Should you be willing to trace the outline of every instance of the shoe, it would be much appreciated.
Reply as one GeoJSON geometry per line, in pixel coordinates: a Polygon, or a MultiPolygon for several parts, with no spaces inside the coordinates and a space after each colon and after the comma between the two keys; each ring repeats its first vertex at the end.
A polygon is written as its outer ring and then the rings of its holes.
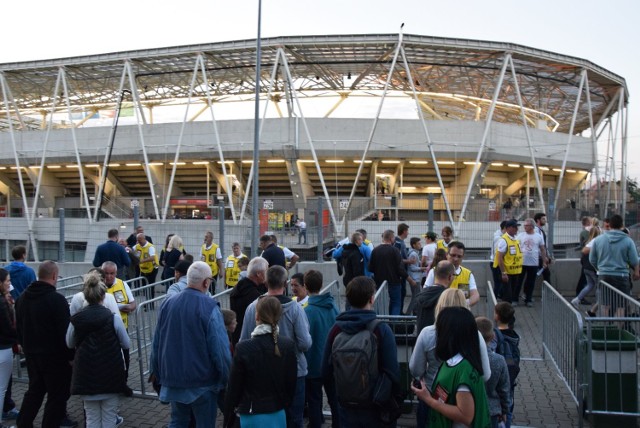
{"type": "Polygon", "coordinates": [[[67,416],[69,415],[65,415],[65,416],[61,422],[60,424],[60,428],[75,428],[78,426],[78,422],[72,420],[67,416]]]}
{"type": "Polygon", "coordinates": [[[14,407],[14,408],[6,412],[2,412],[2,419],[5,420],[17,419],[18,415],[19,415],[19,411],[18,409],[14,407]]]}
{"type": "Polygon", "coordinates": [[[533,303],[530,301],[528,302],[526,302],[526,307],[531,308],[533,307],[533,303]]]}
{"type": "Polygon", "coordinates": [[[580,300],[580,304],[585,305],[591,305],[591,302],[586,299],[585,300],[584,298],[580,300]]]}
{"type": "Polygon", "coordinates": [[[586,312],[587,316],[592,317],[596,317],[596,313],[591,311],[592,310],[587,310],[586,312]]]}
{"type": "Polygon", "coordinates": [[[126,384],[123,393],[123,395],[126,397],[132,397],[133,395],[133,390],[127,385],[126,384]]]}
{"type": "Polygon", "coordinates": [[[118,427],[124,423],[124,418],[118,415],[116,417],[116,423],[115,427],[117,428],[118,427]]]}
{"type": "Polygon", "coordinates": [[[571,304],[577,309],[580,309],[579,304],[580,306],[580,302],[578,298],[575,298],[571,300],[571,304]]]}

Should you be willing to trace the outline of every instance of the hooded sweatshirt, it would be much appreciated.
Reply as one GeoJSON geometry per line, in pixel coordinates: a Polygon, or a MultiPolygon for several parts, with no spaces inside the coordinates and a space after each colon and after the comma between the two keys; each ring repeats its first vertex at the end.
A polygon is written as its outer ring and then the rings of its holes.
{"type": "MultiPolygon", "coordinates": [[[[312,344],[312,339],[309,330],[309,323],[306,315],[303,309],[298,303],[283,295],[273,295],[279,300],[282,305],[282,316],[278,324],[279,328],[279,335],[294,340],[297,358],[297,377],[303,377],[307,375],[307,363],[304,352],[308,351],[312,344]]],[[[256,324],[255,318],[256,312],[257,299],[250,304],[246,310],[240,338],[240,342],[251,338],[251,334],[255,328],[256,324]]]]}
{"type": "Polygon", "coordinates": [[[599,275],[624,276],[629,275],[629,267],[635,267],[638,263],[638,252],[634,242],[627,234],[620,230],[611,230],[595,238],[589,256],[589,260],[593,266],[597,269],[599,275]]]}
{"type": "Polygon", "coordinates": [[[17,299],[22,293],[32,282],[36,281],[36,276],[34,270],[23,263],[19,261],[14,261],[4,267],[10,274],[11,278],[11,283],[14,288],[11,292],[12,298],[17,299]]]}
{"type": "Polygon", "coordinates": [[[240,339],[240,335],[243,327],[246,309],[253,302],[262,294],[258,289],[258,285],[249,278],[248,277],[240,280],[233,289],[230,294],[230,309],[236,313],[236,318],[237,324],[236,329],[232,335],[232,344],[234,345],[238,343],[240,339]]]}
{"type": "Polygon", "coordinates": [[[435,324],[435,308],[441,295],[447,288],[437,285],[424,288],[416,297],[414,312],[417,317],[417,331],[420,332],[424,327],[435,324]]]}
{"type": "MultiPolygon", "coordinates": [[[[352,334],[367,328],[367,324],[376,318],[376,314],[374,310],[358,309],[352,309],[338,315],[335,324],[329,333],[324,350],[322,362],[322,371],[323,377],[333,379],[333,368],[331,358],[332,347],[336,336],[341,332],[352,334]]],[[[394,334],[386,323],[380,323],[374,331],[374,333],[378,339],[378,362],[381,369],[387,372],[394,384],[394,392],[399,384],[399,368],[397,350],[394,334]]]]}
{"type": "Polygon", "coordinates": [[[310,333],[312,340],[312,345],[305,354],[308,366],[307,378],[320,378],[322,374],[321,368],[322,362],[322,357],[327,336],[330,330],[334,324],[339,313],[333,298],[329,293],[319,295],[313,295],[309,297],[308,304],[304,309],[307,316],[310,327],[310,333]]]}

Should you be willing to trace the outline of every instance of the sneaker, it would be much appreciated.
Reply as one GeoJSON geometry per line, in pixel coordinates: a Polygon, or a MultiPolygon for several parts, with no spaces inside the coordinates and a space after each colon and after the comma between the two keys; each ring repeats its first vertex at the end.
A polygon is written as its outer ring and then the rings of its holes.
{"type": "Polygon", "coordinates": [[[72,420],[67,416],[69,415],[65,415],[65,416],[61,422],[60,423],[60,428],[75,428],[78,426],[78,422],[72,420]]]}
{"type": "Polygon", "coordinates": [[[14,407],[14,408],[6,412],[2,412],[2,419],[5,420],[17,419],[18,415],[19,415],[19,411],[18,409],[14,407]]]}
{"type": "Polygon", "coordinates": [[[575,298],[571,300],[571,304],[577,309],[579,309],[580,302],[578,298],[575,298]]]}
{"type": "Polygon", "coordinates": [[[527,302],[526,303],[526,307],[531,308],[533,307],[533,302],[529,301],[527,302]]]}
{"type": "Polygon", "coordinates": [[[596,313],[591,311],[592,310],[587,310],[586,312],[587,316],[592,317],[596,317],[597,314],[596,313]]]}
{"type": "Polygon", "coordinates": [[[124,418],[118,415],[116,417],[116,424],[115,426],[116,428],[122,425],[124,421],[124,418]]]}

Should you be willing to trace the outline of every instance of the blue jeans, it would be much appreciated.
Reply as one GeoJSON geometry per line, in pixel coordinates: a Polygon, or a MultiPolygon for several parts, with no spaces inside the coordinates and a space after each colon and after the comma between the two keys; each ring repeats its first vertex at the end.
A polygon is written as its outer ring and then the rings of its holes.
{"type": "MultiPolygon", "coordinates": [[[[303,428],[303,415],[305,399],[305,377],[303,376],[297,378],[295,392],[291,403],[288,408],[285,409],[287,424],[287,428],[303,428]]],[[[295,366],[291,369],[295,370],[295,366]]]]}
{"type": "Polygon", "coordinates": [[[423,400],[418,400],[416,415],[417,428],[425,428],[429,420],[429,416],[430,408],[423,400]]]}
{"type": "Polygon", "coordinates": [[[306,392],[306,397],[308,405],[309,428],[321,428],[323,421],[322,409],[323,401],[322,387],[324,387],[328,402],[331,408],[332,420],[331,426],[334,428],[340,427],[337,403],[337,398],[335,392],[335,387],[332,379],[324,382],[323,378],[311,378],[307,377],[305,383],[306,392]]]}
{"type": "Polygon", "coordinates": [[[191,413],[193,412],[197,428],[206,427],[215,428],[217,409],[217,393],[211,391],[207,391],[190,404],[185,404],[173,401],[171,404],[171,421],[168,428],[188,428],[191,417],[191,413]]]}
{"type": "Polygon", "coordinates": [[[400,284],[388,284],[389,302],[389,315],[400,315],[402,309],[401,288],[402,288],[400,284]]]}

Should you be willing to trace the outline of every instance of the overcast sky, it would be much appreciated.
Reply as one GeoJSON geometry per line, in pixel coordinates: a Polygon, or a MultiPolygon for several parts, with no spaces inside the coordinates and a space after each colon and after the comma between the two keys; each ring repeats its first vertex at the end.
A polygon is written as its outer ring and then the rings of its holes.
{"type": "MultiPolygon", "coordinates": [[[[625,0],[605,2],[590,0],[540,0],[533,2],[486,0],[439,1],[413,0],[396,1],[370,0],[264,0],[262,12],[262,37],[321,34],[396,33],[404,22],[404,33],[411,34],[510,42],[587,59],[625,78],[630,95],[629,146],[629,176],[640,179],[640,114],[633,103],[640,92],[640,68],[637,44],[640,39],[640,1],[625,0]]],[[[37,0],[33,1],[10,1],[3,4],[3,42],[0,51],[0,63],[95,54],[149,48],[256,38],[258,0],[214,1],[185,0],[178,2],[139,0],[96,2],[69,0],[58,2],[37,0]]]]}

